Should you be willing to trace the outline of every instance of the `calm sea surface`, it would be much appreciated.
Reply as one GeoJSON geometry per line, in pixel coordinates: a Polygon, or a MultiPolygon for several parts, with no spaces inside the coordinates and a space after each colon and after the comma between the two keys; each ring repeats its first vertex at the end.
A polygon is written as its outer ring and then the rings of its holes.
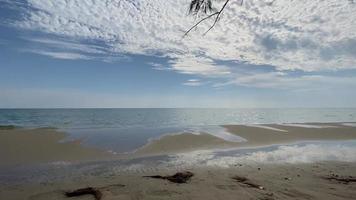
{"type": "Polygon", "coordinates": [[[13,125],[32,128],[43,127],[55,127],[68,133],[68,140],[82,138],[85,144],[92,145],[117,152],[123,152],[130,151],[143,145],[151,138],[155,138],[168,133],[174,133],[186,131],[203,131],[217,134],[223,138],[228,137],[219,126],[227,124],[253,124],[276,123],[330,122],[356,122],[356,108],[344,108],[326,109],[321,108],[317,109],[0,109],[0,125],[13,125]]]}

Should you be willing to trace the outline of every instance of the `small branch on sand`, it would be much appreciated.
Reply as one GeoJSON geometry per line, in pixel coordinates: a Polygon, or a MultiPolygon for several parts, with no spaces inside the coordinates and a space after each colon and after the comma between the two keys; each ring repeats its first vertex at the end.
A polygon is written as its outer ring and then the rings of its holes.
{"type": "Polygon", "coordinates": [[[125,187],[125,185],[121,184],[112,184],[114,185],[110,185],[102,187],[96,188],[90,187],[82,188],[68,192],[65,192],[65,196],[68,197],[77,197],[85,195],[90,195],[94,196],[95,200],[101,200],[103,195],[101,191],[104,190],[106,190],[112,187],[125,187]]]}
{"type": "Polygon", "coordinates": [[[88,188],[83,188],[79,189],[69,192],[67,192],[65,193],[66,197],[76,197],[86,195],[93,195],[96,200],[101,200],[102,196],[102,192],[98,189],[90,187],[86,187],[88,188]]]}
{"type": "Polygon", "coordinates": [[[179,172],[171,176],[162,176],[158,175],[150,176],[142,176],[144,177],[158,179],[162,179],[169,180],[170,182],[182,184],[180,183],[186,183],[195,175],[191,172],[187,171],[185,172],[179,172]]]}
{"type": "Polygon", "coordinates": [[[331,181],[337,181],[344,184],[347,184],[351,182],[356,182],[356,178],[351,176],[347,177],[343,177],[333,174],[329,175],[331,176],[322,177],[325,179],[331,181]]]}
{"type": "Polygon", "coordinates": [[[235,176],[233,177],[232,178],[232,179],[244,185],[254,188],[262,190],[266,189],[263,186],[253,183],[245,177],[235,176]]]}

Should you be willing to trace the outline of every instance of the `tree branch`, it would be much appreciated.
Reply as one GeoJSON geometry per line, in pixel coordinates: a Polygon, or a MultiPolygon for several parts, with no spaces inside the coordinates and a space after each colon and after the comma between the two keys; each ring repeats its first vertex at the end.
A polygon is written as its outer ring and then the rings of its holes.
{"type": "MultiPolygon", "coordinates": [[[[216,12],[202,19],[191,27],[189,30],[184,33],[183,38],[186,36],[195,28],[201,23],[206,20],[214,16],[215,16],[215,19],[213,23],[210,27],[203,35],[203,36],[207,34],[216,24],[218,21],[220,17],[220,16],[226,7],[230,0],[226,0],[224,4],[219,11],[216,12]]],[[[241,0],[241,5],[243,4],[243,0],[241,0]]]]}
{"type": "Polygon", "coordinates": [[[202,22],[214,16],[214,15],[218,15],[219,13],[220,12],[216,12],[202,19],[194,25],[187,31],[185,33],[183,36],[184,38],[187,34],[188,35],[189,32],[196,27],[202,22]]]}
{"type": "Polygon", "coordinates": [[[221,11],[216,12],[218,13],[213,24],[212,25],[203,35],[203,36],[207,34],[216,24],[219,19],[221,14],[230,0],[226,0],[226,1],[223,6],[220,10],[221,11]]]}

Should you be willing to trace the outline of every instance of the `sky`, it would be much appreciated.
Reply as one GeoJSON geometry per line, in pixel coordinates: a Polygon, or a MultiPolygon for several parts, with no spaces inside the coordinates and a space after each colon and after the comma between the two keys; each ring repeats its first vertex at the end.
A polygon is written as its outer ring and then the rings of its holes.
{"type": "MultiPolygon", "coordinates": [[[[42,108],[173,107],[234,107],[239,108],[274,107],[356,107],[356,4],[349,0],[247,0],[241,5],[239,0],[231,0],[215,27],[205,35],[202,34],[213,24],[213,19],[205,21],[183,38],[184,32],[205,16],[202,12],[195,16],[188,14],[189,0],[0,0],[0,108],[42,108]]],[[[212,4],[217,10],[225,2],[217,0],[212,4]]]]}

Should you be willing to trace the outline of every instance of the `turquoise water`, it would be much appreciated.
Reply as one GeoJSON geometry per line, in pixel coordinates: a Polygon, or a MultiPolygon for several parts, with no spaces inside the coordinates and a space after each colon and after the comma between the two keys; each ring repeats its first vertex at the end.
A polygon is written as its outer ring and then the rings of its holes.
{"type": "Polygon", "coordinates": [[[277,123],[331,122],[356,122],[356,108],[339,108],[299,109],[294,109],[0,109],[0,125],[13,125],[32,128],[43,127],[54,127],[69,133],[67,140],[81,138],[85,144],[91,145],[117,152],[125,152],[133,150],[147,143],[150,138],[158,137],[164,134],[181,132],[186,131],[193,131],[197,132],[201,131],[210,132],[224,139],[238,140],[240,138],[232,138],[219,127],[219,125],[232,124],[254,124],[277,123]]]}

